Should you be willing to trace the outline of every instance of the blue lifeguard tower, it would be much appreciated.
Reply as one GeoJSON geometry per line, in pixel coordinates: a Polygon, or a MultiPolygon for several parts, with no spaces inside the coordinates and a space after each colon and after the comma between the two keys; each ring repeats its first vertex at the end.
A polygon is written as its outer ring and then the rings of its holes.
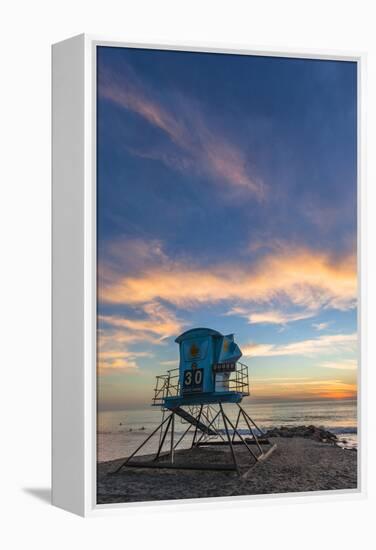
{"type": "Polygon", "coordinates": [[[217,331],[209,328],[195,328],[182,333],[175,341],[179,346],[179,367],[157,376],[152,405],[162,410],[162,419],[160,424],[145,440],[117,469],[114,473],[119,472],[124,466],[161,468],[227,470],[234,470],[241,474],[241,468],[235,449],[239,444],[246,448],[252,460],[256,462],[265,458],[275,447],[265,437],[263,432],[240,404],[243,398],[249,395],[248,367],[239,361],[242,353],[232,334],[224,335],[217,331]],[[223,463],[208,463],[199,459],[189,460],[187,453],[181,453],[187,460],[180,460],[175,453],[178,447],[183,448],[183,441],[185,449],[196,449],[209,446],[227,446],[230,450],[230,460],[223,463]],[[144,460],[137,454],[153,437],[159,435],[155,454],[148,460],[144,460]],[[184,425],[183,432],[176,436],[176,422],[177,417],[184,425]],[[225,410],[225,405],[232,408],[232,414],[225,410]]]}

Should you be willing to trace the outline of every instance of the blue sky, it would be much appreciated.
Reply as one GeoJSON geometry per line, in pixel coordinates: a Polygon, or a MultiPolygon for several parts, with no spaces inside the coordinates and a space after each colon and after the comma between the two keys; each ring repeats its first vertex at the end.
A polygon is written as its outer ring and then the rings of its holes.
{"type": "Polygon", "coordinates": [[[356,389],[356,63],[344,62],[100,47],[98,51],[97,155],[98,207],[98,322],[99,406],[106,409],[149,404],[154,376],[177,362],[177,346],[173,340],[180,332],[194,326],[208,326],[224,333],[234,332],[253,376],[254,399],[280,399],[354,397],[356,389]]]}

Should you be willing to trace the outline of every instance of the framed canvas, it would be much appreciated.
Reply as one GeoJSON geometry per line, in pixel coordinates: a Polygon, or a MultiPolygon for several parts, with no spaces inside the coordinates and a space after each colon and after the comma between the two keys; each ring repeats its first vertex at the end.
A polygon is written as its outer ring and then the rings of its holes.
{"type": "Polygon", "coordinates": [[[260,498],[354,498],[364,495],[364,368],[361,299],[364,278],[361,257],[363,55],[322,52],[271,51],[208,45],[160,45],[130,44],[81,35],[52,46],[53,311],[53,504],[81,515],[104,513],[123,507],[158,504],[203,506],[232,499],[249,503],[260,498]]]}

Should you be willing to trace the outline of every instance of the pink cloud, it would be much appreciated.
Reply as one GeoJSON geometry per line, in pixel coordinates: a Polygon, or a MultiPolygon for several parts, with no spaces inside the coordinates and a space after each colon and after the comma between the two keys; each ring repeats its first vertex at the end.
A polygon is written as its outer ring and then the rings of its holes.
{"type": "Polygon", "coordinates": [[[101,97],[111,101],[119,107],[129,110],[137,114],[153,126],[158,128],[167,136],[180,153],[167,151],[159,146],[148,150],[142,150],[135,148],[128,149],[135,154],[145,157],[157,159],[176,170],[183,171],[194,169],[198,173],[208,176],[214,184],[226,184],[233,188],[242,189],[252,194],[256,199],[261,200],[265,197],[265,186],[261,179],[250,174],[251,169],[245,154],[237,145],[216,130],[212,129],[198,106],[193,104],[185,98],[179,97],[180,106],[174,113],[172,109],[167,109],[156,99],[155,94],[150,94],[129,67],[125,67],[124,74],[120,75],[114,75],[103,71],[100,75],[98,91],[101,97]]]}

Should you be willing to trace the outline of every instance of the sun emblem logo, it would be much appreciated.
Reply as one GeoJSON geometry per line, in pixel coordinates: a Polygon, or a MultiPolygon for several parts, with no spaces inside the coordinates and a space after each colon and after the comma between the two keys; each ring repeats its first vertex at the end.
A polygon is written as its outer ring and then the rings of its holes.
{"type": "Polygon", "coordinates": [[[193,343],[190,348],[190,354],[192,357],[196,357],[199,353],[199,347],[194,343],[193,343]]]}
{"type": "Polygon", "coordinates": [[[230,344],[228,340],[224,340],[223,345],[223,350],[224,352],[228,352],[229,350],[229,344],[230,344]]]}

